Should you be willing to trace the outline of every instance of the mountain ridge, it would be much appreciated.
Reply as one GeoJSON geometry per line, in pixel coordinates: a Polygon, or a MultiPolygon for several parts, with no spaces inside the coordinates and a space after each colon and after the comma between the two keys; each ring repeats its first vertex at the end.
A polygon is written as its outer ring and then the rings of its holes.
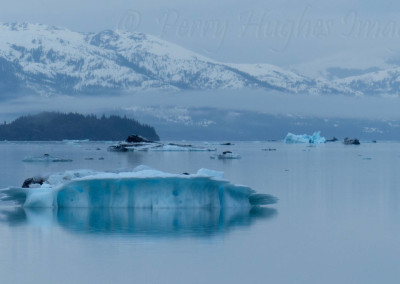
{"type": "MultiPolygon", "coordinates": [[[[343,79],[330,81],[322,79],[316,79],[301,75],[270,64],[244,64],[224,63],[213,60],[172,43],[159,39],[155,36],[118,30],[107,30],[96,33],[81,33],[58,27],[26,23],[0,24],[0,92],[5,93],[32,92],[43,95],[62,94],[68,95],[118,93],[122,91],[161,90],[194,90],[239,89],[243,88],[273,90],[292,93],[360,95],[370,93],[363,84],[343,79]],[[357,85],[363,85],[364,89],[358,90],[357,85]]],[[[385,88],[391,92],[393,88],[385,88]]]]}

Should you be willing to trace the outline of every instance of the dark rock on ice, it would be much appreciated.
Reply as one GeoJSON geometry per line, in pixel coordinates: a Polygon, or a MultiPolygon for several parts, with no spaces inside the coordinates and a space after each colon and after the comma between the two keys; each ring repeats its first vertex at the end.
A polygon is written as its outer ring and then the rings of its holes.
{"type": "Polygon", "coordinates": [[[150,143],[153,142],[141,136],[137,135],[130,135],[126,140],[127,143],[150,143]]]}
{"type": "Polygon", "coordinates": [[[213,155],[209,157],[212,159],[241,159],[241,156],[237,154],[235,154],[230,151],[226,151],[222,152],[222,153],[218,155],[213,155]]]}
{"type": "Polygon", "coordinates": [[[46,180],[46,179],[42,177],[34,177],[26,179],[23,183],[22,188],[28,188],[31,187],[29,186],[33,184],[42,185],[46,180]]]}
{"type": "Polygon", "coordinates": [[[119,152],[126,152],[129,150],[125,147],[127,146],[125,145],[119,144],[121,145],[112,145],[108,147],[108,151],[119,152]]]}
{"type": "Polygon", "coordinates": [[[325,140],[327,141],[325,142],[335,142],[339,140],[335,137],[334,137],[330,139],[325,140]]]}
{"type": "Polygon", "coordinates": [[[347,145],[360,145],[360,141],[359,140],[355,138],[353,139],[345,138],[344,140],[344,144],[347,145]]]}
{"type": "Polygon", "coordinates": [[[168,143],[168,145],[182,147],[188,147],[189,148],[194,146],[190,144],[182,144],[172,143],[168,143]]]}

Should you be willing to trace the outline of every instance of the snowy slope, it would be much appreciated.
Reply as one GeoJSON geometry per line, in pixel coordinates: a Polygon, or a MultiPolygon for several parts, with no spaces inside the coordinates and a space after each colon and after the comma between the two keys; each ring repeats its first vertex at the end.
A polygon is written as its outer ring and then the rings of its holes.
{"type": "Polygon", "coordinates": [[[260,81],[269,85],[277,87],[282,90],[297,93],[301,92],[306,93],[320,94],[327,93],[334,93],[353,94],[353,90],[344,85],[336,84],[320,79],[314,79],[306,77],[270,64],[226,64],[229,66],[246,73],[260,81]]]}
{"type": "Polygon", "coordinates": [[[345,86],[357,90],[360,94],[371,95],[394,95],[398,96],[400,88],[400,67],[396,67],[369,73],[358,76],[354,76],[341,79],[334,81],[336,85],[345,86]]]}
{"type": "Polygon", "coordinates": [[[85,35],[58,28],[29,24],[0,25],[0,56],[4,61],[18,63],[18,70],[17,75],[28,89],[33,89],[39,92],[53,92],[58,93],[80,91],[87,91],[91,88],[95,89],[122,88],[130,86],[140,86],[147,78],[128,67],[122,66],[116,62],[117,56],[114,52],[96,47],[87,43],[87,39],[85,35]]]}
{"type": "Polygon", "coordinates": [[[259,88],[297,93],[355,93],[344,84],[312,79],[268,64],[226,64],[215,61],[176,45],[145,34],[120,31],[106,31],[88,34],[69,31],[67,29],[36,24],[25,24],[0,24],[0,89],[1,93],[24,91],[39,93],[44,95],[61,94],[102,93],[150,89],[171,89],[175,90],[190,89],[226,89],[259,88]]]}

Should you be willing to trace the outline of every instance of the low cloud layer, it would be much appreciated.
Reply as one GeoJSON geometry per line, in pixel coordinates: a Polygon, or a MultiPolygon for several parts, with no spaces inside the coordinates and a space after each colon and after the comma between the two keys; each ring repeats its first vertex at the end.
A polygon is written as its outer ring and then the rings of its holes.
{"type": "Polygon", "coordinates": [[[334,118],[354,118],[376,120],[395,120],[400,119],[400,99],[396,97],[370,97],[318,96],[295,94],[288,94],[260,91],[242,90],[244,91],[227,91],[181,92],[177,93],[161,92],[154,93],[150,92],[144,92],[140,94],[127,94],[113,97],[107,96],[88,96],[74,97],[64,96],[52,97],[26,96],[2,102],[0,106],[0,119],[9,121],[22,114],[34,113],[42,111],[53,111],[91,113],[107,113],[137,107],[145,107],[154,106],[167,108],[172,107],[197,108],[208,107],[229,110],[238,110],[258,112],[267,114],[309,117],[334,118]]]}

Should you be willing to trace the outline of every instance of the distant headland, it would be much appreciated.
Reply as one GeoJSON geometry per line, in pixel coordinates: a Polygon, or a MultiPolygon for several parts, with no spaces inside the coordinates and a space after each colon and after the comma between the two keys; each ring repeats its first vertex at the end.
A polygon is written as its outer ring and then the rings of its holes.
{"type": "Polygon", "coordinates": [[[38,114],[22,116],[18,118],[10,123],[4,123],[0,125],[0,140],[17,141],[50,141],[73,140],[81,140],[88,139],[94,141],[114,141],[125,140],[130,134],[137,134],[153,141],[161,140],[160,139],[154,128],[148,125],[142,124],[134,119],[114,115],[97,117],[96,115],[86,115],[75,113],[43,112],[38,114]]]}

